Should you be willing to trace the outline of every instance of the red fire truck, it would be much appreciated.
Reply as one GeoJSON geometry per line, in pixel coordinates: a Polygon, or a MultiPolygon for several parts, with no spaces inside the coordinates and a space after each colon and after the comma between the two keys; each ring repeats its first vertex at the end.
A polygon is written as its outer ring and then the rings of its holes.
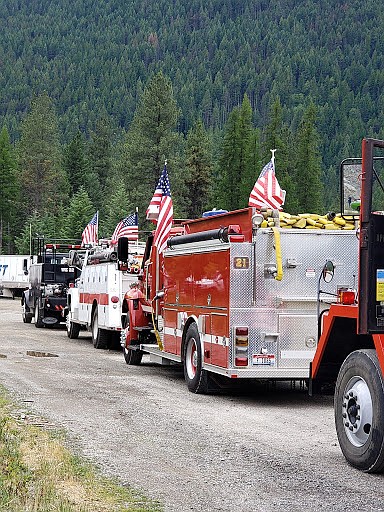
{"type": "Polygon", "coordinates": [[[225,379],[300,380],[307,382],[311,392],[325,383],[335,383],[335,416],[337,433],[342,451],[350,464],[366,472],[381,472],[384,468],[384,215],[375,204],[384,204],[384,190],[377,168],[382,163],[374,154],[375,148],[384,148],[384,142],[367,139],[363,141],[363,158],[345,161],[342,166],[342,213],[358,217],[352,207],[361,199],[360,230],[281,229],[276,215],[276,227],[261,228],[263,217],[255,209],[249,208],[186,222],[172,233],[166,250],[160,256],[152,245],[153,237],[148,238],[140,280],[125,296],[123,306],[126,322],[122,337],[125,359],[128,364],[139,365],[144,354],[149,354],[151,360],[163,364],[182,363],[188,390],[197,393],[215,391],[225,379]]]}

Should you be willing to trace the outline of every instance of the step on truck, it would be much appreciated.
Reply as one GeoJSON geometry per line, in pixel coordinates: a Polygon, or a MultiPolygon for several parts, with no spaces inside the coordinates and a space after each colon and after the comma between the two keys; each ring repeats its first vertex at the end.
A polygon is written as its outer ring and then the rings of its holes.
{"type": "Polygon", "coordinates": [[[33,319],[35,327],[53,326],[65,321],[65,309],[67,301],[66,297],[68,289],[74,283],[76,275],[76,269],[68,264],[69,251],[81,246],[68,240],[48,240],[40,237],[33,240],[32,249],[34,256],[34,262],[30,265],[28,274],[29,282],[28,289],[24,291],[21,298],[23,323],[31,323],[33,319]]]}
{"type": "Polygon", "coordinates": [[[120,339],[125,313],[122,309],[123,298],[131,283],[137,280],[137,276],[140,269],[144,246],[141,242],[133,242],[129,243],[127,238],[120,238],[119,243],[120,251],[118,255],[117,247],[112,245],[107,241],[86,251],[72,251],[70,259],[71,263],[81,272],[68,293],[66,310],[68,314],[66,318],[67,334],[70,339],[77,339],[81,330],[91,331],[93,346],[98,349],[109,348],[120,348],[120,339]]]}
{"type": "Polygon", "coordinates": [[[193,393],[215,392],[223,382],[233,379],[304,381],[312,393],[324,387],[335,386],[334,407],[337,434],[342,452],[351,465],[367,472],[383,472],[384,465],[384,189],[380,171],[384,167],[377,153],[384,149],[384,141],[364,138],[362,158],[349,160],[342,164],[342,211],[335,230],[314,225],[309,229],[279,227],[279,213],[274,211],[274,227],[265,227],[264,216],[252,207],[186,222],[172,233],[166,250],[160,256],[153,245],[153,236],[149,236],[138,282],[125,296],[123,308],[128,312],[122,338],[126,364],[139,365],[144,354],[149,354],[150,360],[162,364],[182,363],[187,387],[193,393]]]}

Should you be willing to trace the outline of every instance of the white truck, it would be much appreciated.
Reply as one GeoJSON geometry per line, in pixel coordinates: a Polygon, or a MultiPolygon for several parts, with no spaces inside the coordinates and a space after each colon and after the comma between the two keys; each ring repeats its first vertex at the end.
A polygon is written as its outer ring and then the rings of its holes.
{"type": "Polygon", "coordinates": [[[93,346],[98,349],[107,348],[116,348],[120,346],[120,339],[124,317],[122,309],[123,299],[131,284],[136,281],[140,270],[145,245],[139,242],[131,243],[128,251],[128,240],[125,249],[125,255],[119,259],[116,250],[112,247],[96,247],[84,253],[76,252],[72,254],[72,263],[76,266],[81,266],[81,273],[74,286],[68,290],[67,301],[67,316],[66,321],[68,338],[74,339],[78,337],[81,330],[91,330],[93,346]]]}
{"type": "Polygon", "coordinates": [[[24,289],[28,288],[29,282],[29,270],[32,260],[32,255],[0,255],[0,296],[12,298],[16,296],[22,297],[21,296],[24,289]]]}

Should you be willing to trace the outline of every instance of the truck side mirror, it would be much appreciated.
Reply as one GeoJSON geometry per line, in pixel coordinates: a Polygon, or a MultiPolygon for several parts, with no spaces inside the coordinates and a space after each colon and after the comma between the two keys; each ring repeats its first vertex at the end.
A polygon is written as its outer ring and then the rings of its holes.
{"type": "Polygon", "coordinates": [[[361,189],[361,177],[362,169],[361,158],[347,158],[341,162],[340,172],[341,210],[342,215],[359,216],[361,189]]]}
{"type": "Polygon", "coordinates": [[[334,276],[334,265],[332,261],[328,260],[325,264],[322,271],[322,277],[325,282],[331,282],[334,276]]]}
{"type": "Polygon", "coordinates": [[[117,251],[118,261],[125,263],[128,262],[128,249],[129,247],[128,238],[124,237],[122,237],[118,239],[117,251]]]}

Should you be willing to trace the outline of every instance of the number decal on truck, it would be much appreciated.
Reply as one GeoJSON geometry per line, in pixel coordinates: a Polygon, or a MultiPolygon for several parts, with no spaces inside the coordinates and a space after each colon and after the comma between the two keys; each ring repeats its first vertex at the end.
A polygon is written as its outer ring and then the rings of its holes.
{"type": "Polygon", "coordinates": [[[247,257],[235,257],[234,260],[234,268],[237,269],[248,269],[249,267],[249,258],[247,257]]]}
{"type": "Polygon", "coordinates": [[[5,265],[1,265],[0,263],[0,275],[3,275],[4,277],[5,273],[5,272],[9,265],[3,264],[5,265]]]}

